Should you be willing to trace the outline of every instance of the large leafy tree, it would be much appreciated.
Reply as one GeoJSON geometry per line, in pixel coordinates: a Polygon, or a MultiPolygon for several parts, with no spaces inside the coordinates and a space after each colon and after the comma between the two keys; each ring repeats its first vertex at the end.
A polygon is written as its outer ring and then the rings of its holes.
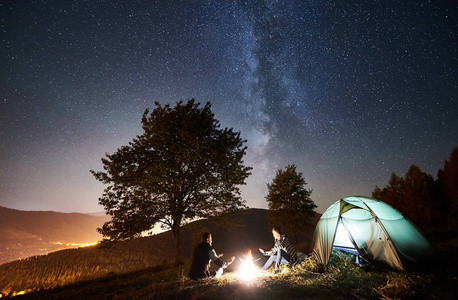
{"type": "Polygon", "coordinates": [[[317,207],[311,198],[312,190],[305,189],[306,183],[301,173],[296,171],[295,164],[286,166],[285,170],[278,170],[271,184],[267,184],[268,189],[268,193],[266,197],[269,209],[268,216],[270,223],[280,225],[288,232],[292,233],[297,245],[297,234],[303,230],[303,227],[307,225],[315,214],[315,208],[317,207]]]}
{"type": "Polygon", "coordinates": [[[181,260],[180,233],[180,226],[193,219],[209,217],[225,212],[233,211],[244,207],[244,202],[241,198],[238,186],[244,184],[244,180],[250,175],[250,167],[244,166],[243,157],[246,152],[245,141],[240,137],[240,133],[226,128],[221,130],[219,122],[215,119],[209,102],[202,107],[192,99],[186,103],[178,102],[175,107],[163,106],[156,102],[156,108],[151,112],[147,109],[142,116],[142,127],[144,132],[127,145],[120,148],[114,153],[102,158],[104,172],[91,171],[95,178],[108,186],[99,202],[113,218],[98,229],[103,235],[105,240],[121,241],[135,237],[159,223],[165,229],[172,229],[177,260],[181,260]]]}

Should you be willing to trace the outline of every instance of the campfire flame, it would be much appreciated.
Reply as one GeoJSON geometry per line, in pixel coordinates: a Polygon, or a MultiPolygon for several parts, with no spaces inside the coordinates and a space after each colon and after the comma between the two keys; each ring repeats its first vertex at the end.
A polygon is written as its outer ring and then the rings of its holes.
{"type": "Polygon", "coordinates": [[[254,264],[252,254],[250,249],[246,255],[244,255],[245,259],[240,259],[242,263],[240,268],[239,271],[239,278],[245,281],[250,281],[254,280],[257,276],[257,269],[254,264]]]}

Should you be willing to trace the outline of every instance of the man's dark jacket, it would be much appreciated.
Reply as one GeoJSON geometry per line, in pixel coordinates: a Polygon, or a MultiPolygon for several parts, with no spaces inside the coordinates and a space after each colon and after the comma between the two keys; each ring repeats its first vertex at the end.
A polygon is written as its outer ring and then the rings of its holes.
{"type": "MultiPolygon", "coordinates": [[[[206,242],[201,242],[195,249],[193,254],[193,258],[191,268],[188,275],[192,280],[194,280],[207,277],[214,276],[214,272],[210,272],[209,269],[211,259],[209,255],[210,251],[213,251],[213,247],[206,242]]],[[[220,258],[214,260],[215,266],[222,267],[224,263],[220,258]]]]}

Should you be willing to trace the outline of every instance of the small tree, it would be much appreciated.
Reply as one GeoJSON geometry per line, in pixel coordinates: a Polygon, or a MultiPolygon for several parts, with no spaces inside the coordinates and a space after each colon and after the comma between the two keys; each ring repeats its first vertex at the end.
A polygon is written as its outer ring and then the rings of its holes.
{"type": "Polygon", "coordinates": [[[390,205],[408,217],[413,222],[423,230],[431,229],[432,225],[432,222],[434,203],[431,192],[432,192],[434,184],[434,180],[432,176],[421,171],[419,167],[411,165],[406,173],[405,177],[399,177],[393,172],[387,186],[382,189],[380,189],[377,185],[372,193],[372,197],[382,201],[390,205]]]}
{"type": "Polygon", "coordinates": [[[431,193],[434,183],[434,179],[431,175],[424,172],[416,165],[411,165],[406,174],[404,180],[405,185],[403,198],[404,202],[405,212],[409,219],[415,222],[420,228],[427,229],[431,229],[432,225],[433,205],[434,201],[431,193]]]}
{"type": "Polygon", "coordinates": [[[444,225],[446,225],[451,229],[458,229],[458,147],[455,146],[451,153],[450,152],[449,160],[445,161],[444,169],[438,171],[438,179],[436,183],[440,195],[437,197],[441,199],[441,214],[442,220],[444,225]],[[445,218],[442,216],[447,216],[445,218]]]}
{"type": "Polygon", "coordinates": [[[393,172],[387,186],[382,189],[376,185],[372,193],[372,197],[387,203],[395,208],[404,214],[419,227],[423,230],[428,231],[446,226],[450,229],[458,229],[458,147],[455,146],[450,155],[449,160],[445,161],[444,169],[438,171],[437,181],[432,176],[421,171],[419,167],[411,165],[406,173],[405,177],[399,177],[393,172]]]}
{"type": "Polygon", "coordinates": [[[315,212],[316,205],[310,198],[312,190],[305,190],[306,183],[301,173],[297,173],[295,164],[286,166],[285,170],[278,170],[271,184],[267,184],[268,189],[268,193],[266,197],[269,209],[268,216],[270,223],[275,224],[280,224],[287,231],[293,233],[297,245],[297,234],[309,223],[315,212]]]}
{"type": "Polygon", "coordinates": [[[172,229],[177,261],[181,260],[180,226],[192,219],[212,216],[244,207],[244,202],[241,198],[238,185],[244,184],[244,180],[249,176],[251,168],[244,166],[242,159],[246,152],[245,140],[241,139],[240,134],[230,129],[220,129],[219,122],[215,119],[209,102],[202,108],[192,99],[185,104],[180,100],[173,109],[168,105],[162,106],[156,102],[156,107],[149,115],[149,109],[145,110],[142,119],[143,134],[135,138],[127,146],[123,146],[113,154],[108,154],[102,160],[105,172],[91,172],[97,180],[108,185],[99,201],[113,218],[98,229],[103,235],[105,240],[119,241],[132,238],[160,223],[164,229],[172,229]]]}

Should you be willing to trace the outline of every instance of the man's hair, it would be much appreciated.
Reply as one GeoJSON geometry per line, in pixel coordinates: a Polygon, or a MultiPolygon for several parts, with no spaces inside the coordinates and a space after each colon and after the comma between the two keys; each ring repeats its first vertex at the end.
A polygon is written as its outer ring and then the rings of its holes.
{"type": "Polygon", "coordinates": [[[283,235],[283,234],[280,228],[278,227],[274,227],[273,230],[277,232],[279,235],[283,235]]]}
{"type": "Polygon", "coordinates": [[[202,240],[205,241],[211,236],[211,233],[209,232],[204,232],[202,235],[202,240]]]}

